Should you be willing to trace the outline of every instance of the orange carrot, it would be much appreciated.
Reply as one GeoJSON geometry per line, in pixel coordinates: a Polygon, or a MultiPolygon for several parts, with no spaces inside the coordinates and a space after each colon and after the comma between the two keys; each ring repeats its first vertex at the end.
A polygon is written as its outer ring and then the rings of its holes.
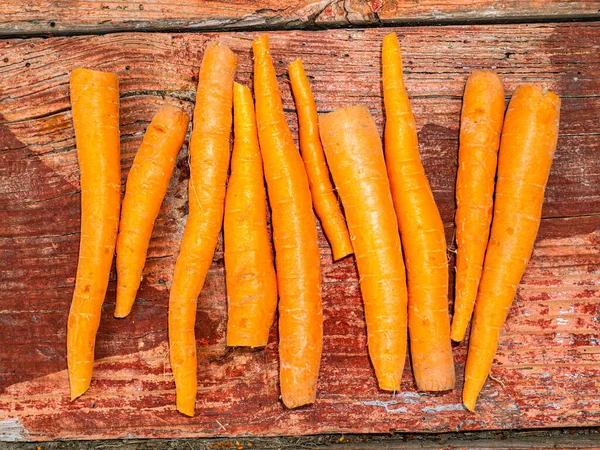
{"type": "Polygon", "coordinates": [[[395,34],[390,34],[383,39],[383,86],[386,115],[385,136],[385,150],[388,173],[404,251],[408,280],[408,321],[413,371],[418,389],[428,391],[439,391],[453,389],[455,382],[455,375],[450,336],[450,324],[448,312],[448,270],[444,227],[421,162],[418,147],[416,128],[407,93],[404,86],[400,48],[395,34]]]}
{"type": "Polygon", "coordinates": [[[500,333],[533,249],[540,222],[544,193],[558,138],[560,98],[533,85],[523,85],[516,89],[510,101],[504,122],[499,153],[497,182],[493,221],[475,308],[466,367],[463,394],[463,403],[469,410],[474,411],[477,398],[490,371],[497,348],[500,333]]]}
{"type": "Polygon", "coordinates": [[[465,88],[461,117],[459,165],[456,187],[457,212],[455,217],[457,250],[454,316],[452,321],[451,338],[455,341],[462,341],[473,311],[482,269],[492,218],[494,183],[497,161],[497,155],[504,116],[504,90],[500,77],[492,71],[475,71],[470,75],[465,88]]]}
{"type": "Polygon", "coordinates": [[[315,401],[322,346],[323,327],[322,322],[320,258],[317,240],[317,232],[307,176],[302,160],[294,144],[293,138],[285,119],[275,71],[272,63],[267,34],[253,40],[254,64],[254,85],[258,131],[271,210],[279,295],[279,326],[280,384],[283,403],[290,409],[315,401]]]}
{"type": "Polygon", "coordinates": [[[353,253],[352,246],[345,220],[331,182],[319,134],[316,104],[306,75],[301,60],[298,59],[288,66],[288,70],[298,115],[300,148],[307,174],[315,211],[321,222],[324,231],[331,245],[334,261],[353,253]]]}
{"type": "Polygon", "coordinates": [[[266,220],[266,197],[261,156],[258,138],[254,106],[251,91],[246,87],[234,82],[234,143],[231,164],[231,173],[228,184],[225,205],[224,229],[225,261],[228,306],[227,345],[257,347],[266,345],[277,305],[277,284],[266,220]]]}
{"type": "Polygon", "coordinates": [[[119,122],[119,90],[118,79],[116,74],[77,68],[71,72],[70,84],[72,111],[81,180],[81,224],[80,247],[75,287],[68,319],[67,342],[67,353],[71,400],[81,396],[88,388],[92,377],[96,333],[99,325],[102,305],[105,298],[114,253],[119,218],[120,198],[120,145],[119,122]]]}
{"type": "Polygon", "coordinates": [[[117,289],[115,317],[120,318],[126,317],[130,313],[141,281],[151,234],[170,180],[177,156],[185,138],[190,118],[181,108],[165,103],[156,113],[146,131],[141,145],[134,159],[127,181],[117,241],[117,289]]]}
{"type": "Polygon", "coordinates": [[[227,47],[214,42],[207,46],[200,69],[190,148],[189,214],[176,263],[169,301],[169,314],[168,318],[171,365],[175,379],[178,411],[193,417],[197,390],[197,364],[195,335],[194,331],[197,299],[212,261],[222,223],[230,149],[229,140],[231,134],[233,83],[238,57],[227,47]]]}
{"type": "Polygon", "coordinates": [[[399,391],[407,351],[407,292],[405,271],[397,222],[379,134],[367,106],[353,106],[320,116],[319,124],[327,160],[344,206],[351,235],[360,277],[360,284],[363,297],[368,336],[368,349],[381,390],[399,391]]]}

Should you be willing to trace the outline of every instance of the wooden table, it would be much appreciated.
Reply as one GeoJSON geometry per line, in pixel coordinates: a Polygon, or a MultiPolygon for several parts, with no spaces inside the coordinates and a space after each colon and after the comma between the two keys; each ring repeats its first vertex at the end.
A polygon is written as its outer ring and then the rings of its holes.
{"type": "Polygon", "coordinates": [[[0,381],[0,440],[28,440],[261,435],[292,435],[341,432],[366,433],[399,431],[422,432],[585,426],[600,425],[600,14],[600,1],[440,1],[288,0],[176,1],[4,0],[0,6],[0,381]],[[472,69],[494,69],[503,77],[508,95],[522,82],[532,82],[551,89],[563,98],[559,143],[548,185],[542,223],[534,253],[507,321],[490,378],[483,389],[476,414],[467,412],[459,402],[467,344],[454,346],[459,386],[454,392],[438,395],[417,392],[407,365],[400,393],[379,392],[367,355],[364,319],[354,258],[332,264],[330,248],[320,232],[325,336],[318,398],[314,405],[289,412],[279,402],[276,328],[263,351],[228,350],[225,345],[226,301],[222,244],[218,248],[198,304],[197,335],[199,362],[197,415],[192,419],[176,413],[167,342],[167,302],[175,258],[187,213],[187,146],[183,148],[154,232],[139,298],[129,319],[114,320],[114,273],[98,333],[94,376],[90,391],[73,403],[68,398],[65,339],[67,315],[73,288],[79,237],[80,191],[68,92],[69,71],[77,66],[117,72],[121,87],[122,183],[147,125],[165,97],[178,102],[191,112],[203,49],[210,39],[220,39],[239,53],[238,81],[251,84],[251,39],[268,28],[288,120],[295,135],[298,128],[285,67],[298,56],[303,59],[321,112],[356,103],[368,104],[381,130],[383,121],[380,79],[380,42],[385,33],[398,32],[403,48],[407,86],[417,121],[423,163],[445,222],[449,247],[453,246],[454,185],[457,165],[459,113],[464,82],[472,69]]]}

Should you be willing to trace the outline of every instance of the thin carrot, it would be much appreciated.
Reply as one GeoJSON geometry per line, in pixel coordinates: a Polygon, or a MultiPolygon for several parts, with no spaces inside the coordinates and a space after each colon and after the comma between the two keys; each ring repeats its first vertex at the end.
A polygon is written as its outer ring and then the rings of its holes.
{"type": "Polygon", "coordinates": [[[277,305],[277,283],[266,219],[266,196],[261,156],[258,138],[253,99],[250,90],[246,87],[234,82],[234,141],[231,164],[231,173],[226,193],[224,224],[224,254],[228,304],[227,345],[257,347],[266,345],[277,305]]]}
{"type": "Polygon", "coordinates": [[[413,370],[418,389],[428,391],[439,391],[453,389],[455,382],[455,375],[450,336],[450,324],[448,312],[448,270],[444,227],[420,159],[415,122],[404,85],[400,47],[395,34],[390,34],[383,39],[383,86],[386,115],[385,136],[385,150],[388,173],[404,251],[408,280],[408,322],[413,370]]]}
{"type": "Polygon", "coordinates": [[[141,145],[137,152],[128,176],[122,209],[117,244],[117,289],[115,317],[120,318],[126,317],[130,313],[141,281],[151,234],[164,197],[166,193],[178,153],[185,138],[189,122],[189,116],[179,107],[166,103],[156,113],[146,131],[141,145]]]}
{"type": "Polygon", "coordinates": [[[332,247],[333,259],[337,260],[352,254],[353,250],[345,220],[331,182],[319,134],[317,110],[314,98],[302,62],[298,59],[288,66],[288,70],[298,115],[300,148],[307,174],[315,211],[321,222],[324,231],[332,247]]]}
{"type": "Polygon", "coordinates": [[[105,298],[114,252],[118,226],[120,202],[120,145],[119,122],[119,86],[116,74],[77,68],[72,71],[70,81],[70,92],[81,183],[81,224],[80,247],[75,287],[68,319],[67,342],[67,353],[71,400],[80,396],[88,389],[92,376],[96,333],[99,325],[102,305],[105,298]]]}
{"type": "Polygon", "coordinates": [[[407,294],[406,277],[396,216],[393,203],[379,134],[367,106],[353,106],[320,116],[319,122],[322,140],[330,169],[342,200],[351,234],[360,277],[360,284],[364,302],[369,352],[381,390],[399,391],[407,351],[407,294]]]}
{"type": "Polygon", "coordinates": [[[465,88],[461,118],[459,158],[459,166],[456,187],[457,212],[455,217],[457,250],[454,316],[452,321],[451,336],[452,340],[459,341],[463,339],[473,311],[484,260],[492,218],[494,183],[505,106],[503,85],[499,76],[491,71],[475,71],[470,75],[465,88]]]}
{"type": "Polygon", "coordinates": [[[171,365],[175,379],[178,411],[193,417],[197,390],[197,364],[195,335],[194,331],[197,299],[201,291],[216,248],[218,235],[222,227],[225,193],[230,150],[229,143],[232,121],[233,80],[237,65],[237,56],[227,47],[214,41],[207,46],[200,69],[190,148],[189,214],[176,263],[169,301],[169,314],[168,318],[171,365]]]}
{"type": "Polygon", "coordinates": [[[283,402],[289,409],[314,402],[321,356],[323,331],[320,283],[320,258],[317,240],[317,232],[306,171],[285,119],[275,71],[272,63],[267,34],[253,40],[254,64],[254,82],[257,122],[265,175],[271,208],[279,295],[279,325],[280,385],[283,402]]]}
{"type": "Polygon", "coordinates": [[[469,410],[474,411],[477,398],[489,374],[498,345],[498,340],[521,279],[530,258],[540,223],[545,188],[557,143],[560,111],[560,97],[531,85],[523,85],[516,89],[510,101],[504,122],[498,160],[498,174],[492,226],[476,303],[465,372],[465,383],[463,391],[463,403],[469,410]]]}

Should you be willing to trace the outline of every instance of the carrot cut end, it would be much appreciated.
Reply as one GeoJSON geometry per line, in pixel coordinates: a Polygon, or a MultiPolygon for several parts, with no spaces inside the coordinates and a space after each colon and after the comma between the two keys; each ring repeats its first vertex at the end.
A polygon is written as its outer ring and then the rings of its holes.
{"type": "Polygon", "coordinates": [[[395,382],[392,377],[386,377],[383,379],[378,379],[378,385],[380,390],[395,392],[399,391],[400,389],[400,382],[395,382]]]}
{"type": "Polygon", "coordinates": [[[354,253],[352,249],[351,248],[335,249],[332,248],[333,252],[333,261],[336,262],[354,253]]]}
{"type": "Polygon", "coordinates": [[[297,408],[314,403],[316,399],[316,393],[306,396],[297,396],[293,398],[287,398],[287,396],[282,396],[282,400],[285,407],[289,409],[293,409],[297,408]]]}

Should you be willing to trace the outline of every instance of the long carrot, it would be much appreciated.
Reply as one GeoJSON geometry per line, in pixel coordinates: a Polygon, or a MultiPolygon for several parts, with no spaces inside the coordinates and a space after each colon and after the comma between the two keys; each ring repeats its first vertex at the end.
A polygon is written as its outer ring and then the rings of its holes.
{"type": "Polygon", "coordinates": [[[266,345],[277,305],[277,284],[266,220],[266,196],[261,156],[258,138],[253,99],[250,90],[246,87],[234,82],[234,141],[231,164],[231,173],[228,184],[225,205],[224,228],[225,262],[228,306],[227,345],[257,347],[266,345]]]}
{"type": "Polygon", "coordinates": [[[271,209],[279,295],[279,325],[280,385],[283,402],[289,409],[314,402],[320,363],[323,333],[320,282],[320,259],[317,241],[317,232],[308,181],[303,163],[285,119],[275,71],[272,63],[267,34],[253,40],[254,64],[254,85],[258,131],[271,209]]]}
{"type": "Polygon", "coordinates": [[[68,320],[67,341],[67,354],[71,396],[72,400],[83,394],[89,387],[93,369],[95,340],[108,283],[114,252],[118,226],[120,202],[120,145],[119,122],[119,90],[118,79],[116,74],[77,68],[71,72],[70,84],[72,111],[81,180],[81,224],[80,247],[75,287],[68,320]]]}
{"type": "Polygon", "coordinates": [[[176,263],[169,301],[169,313],[168,320],[171,364],[176,384],[177,410],[189,416],[193,416],[197,391],[197,364],[195,335],[194,331],[197,299],[200,293],[210,266],[223,220],[223,214],[229,156],[229,143],[232,121],[233,80],[237,65],[237,56],[227,47],[214,42],[207,46],[200,69],[190,148],[189,214],[176,263]]]}
{"type": "Polygon", "coordinates": [[[178,153],[185,138],[190,118],[182,109],[166,102],[156,113],[146,131],[141,145],[137,152],[127,179],[126,190],[122,208],[117,245],[117,289],[115,317],[120,318],[126,317],[131,311],[142,277],[142,273],[155,220],[158,215],[162,201],[165,196],[178,153]]]}
{"type": "Polygon", "coordinates": [[[315,211],[321,222],[324,231],[331,245],[334,260],[340,259],[352,253],[353,251],[346,223],[332,185],[327,167],[319,134],[317,110],[314,98],[302,62],[298,59],[288,66],[288,70],[298,115],[300,148],[307,174],[315,211]]]}
{"type": "Polygon", "coordinates": [[[463,339],[472,314],[481,275],[489,234],[492,217],[494,184],[497,161],[497,155],[504,116],[504,91],[501,79],[496,73],[489,71],[475,71],[470,76],[466,84],[463,101],[460,134],[459,165],[456,186],[457,211],[455,216],[457,249],[454,315],[452,322],[451,335],[452,340],[459,341],[463,339]]]}
{"type": "Polygon", "coordinates": [[[448,312],[448,274],[446,246],[443,224],[421,162],[418,147],[416,128],[407,93],[404,86],[400,48],[395,34],[390,34],[383,39],[383,86],[386,115],[385,136],[385,150],[388,173],[404,251],[408,278],[408,321],[413,371],[418,389],[428,391],[451,390],[456,382],[450,337],[450,324],[448,312]]]}
{"type": "Polygon", "coordinates": [[[397,222],[379,134],[367,106],[353,106],[320,116],[320,129],[327,160],[344,207],[351,235],[360,277],[360,284],[364,302],[368,339],[368,349],[381,389],[396,391],[400,389],[400,381],[406,359],[407,341],[407,292],[405,271],[397,222]]]}
{"type": "Polygon", "coordinates": [[[500,333],[533,249],[540,222],[544,193],[558,138],[560,98],[533,85],[523,85],[516,89],[510,101],[504,122],[499,153],[497,182],[493,221],[476,303],[465,372],[465,383],[463,391],[463,403],[469,410],[474,411],[477,398],[490,371],[497,348],[500,333]]]}

